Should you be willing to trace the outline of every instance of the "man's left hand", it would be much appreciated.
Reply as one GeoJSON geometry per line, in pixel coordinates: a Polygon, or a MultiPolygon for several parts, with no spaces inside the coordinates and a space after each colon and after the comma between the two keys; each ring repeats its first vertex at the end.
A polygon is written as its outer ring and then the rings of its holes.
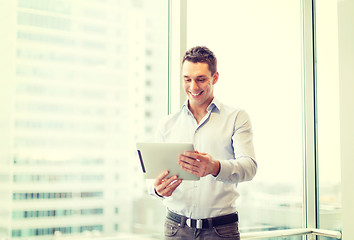
{"type": "Polygon", "coordinates": [[[214,176],[217,176],[220,170],[220,165],[219,161],[213,159],[211,155],[206,153],[200,153],[196,151],[195,152],[187,151],[177,157],[179,158],[178,163],[181,167],[182,169],[195,175],[199,177],[203,177],[208,175],[210,174],[214,176]]]}

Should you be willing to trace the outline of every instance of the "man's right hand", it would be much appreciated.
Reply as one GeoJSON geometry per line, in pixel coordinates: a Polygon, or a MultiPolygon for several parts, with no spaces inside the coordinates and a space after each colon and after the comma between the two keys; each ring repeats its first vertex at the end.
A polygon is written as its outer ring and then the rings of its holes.
{"type": "Polygon", "coordinates": [[[182,183],[182,179],[177,179],[179,178],[175,175],[167,179],[165,178],[169,173],[168,171],[164,171],[156,178],[154,184],[155,190],[157,194],[164,197],[168,197],[172,195],[172,194],[178,186],[182,183]]]}

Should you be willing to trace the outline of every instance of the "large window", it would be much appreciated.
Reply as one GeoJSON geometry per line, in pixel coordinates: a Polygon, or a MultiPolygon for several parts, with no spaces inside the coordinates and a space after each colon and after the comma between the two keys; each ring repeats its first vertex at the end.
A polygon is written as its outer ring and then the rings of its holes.
{"type": "Polygon", "coordinates": [[[135,151],[135,141],[152,139],[156,121],[167,114],[168,106],[168,2],[163,0],[145,1],[118,0],[114,1],[81,1],[59,0],[42,1],[32,0],[17,0],[1,4],[1,63],[5,64],[0,74],[1,115],[0,182],[0,238],[23,239],[51,239],[53,235],[74,236],[85,234],[104,235],[141,234],[150,235],[160,230],[154,223],[157,214],[164,214],[155,210],[153,203],[146,201],[145,184],[135,151]]]}
{"type": "MultiPolygon", "coordinates": [[[[310,208],[318,208],[318,228],[341,230],[340,216],[339,125],[338,113],[339,109],[337,55],[336,2],[318,2],[316,9],[316,67],[315,97],[317,101],[312,116],[317,117],[313,123],[316,161],[305,158],[304,141],[308,140],[304,130],[305,101],[302,54],[302,11],[304,0],[254,0],[250,1],[232,0],[185,0],[177,1],[155,0],[74,0],[18,0],[0,4],[1,27],[0,90],[0,238],[19,239],[64,239],[86,237],[114,236],[118,239],[161,239],[165,214],[161,201],[149,197],[135,150],[136,141],[152,141],[158,119],[167,114],[170,107],[174,112],[185,99],[180,89],[181,80],[178,75],[180,60],[178,54],[183,54],[185,49],[198,45],[207,45],[218,57],[219,82],[215,85],[215,97],[229,105],[245,109],[251,117],[254,133],[254,142],[259,169],[254,181],[239,184],[240,197],[237,201],[240,220],[241,233],[306,227],[308,210],[307,195],[313,194],[312,200],[318,200],[319,206],[310,204],[310,208]],[[309,173],[313,175],[310,188],[304,180],[309,173]],[[316,172],[306,171],[310,160],[316,172]],[[169,19],[179,24],[168,27],[169,19]]],[[[299,240],[301,236],[288,238],[299,240]]]]}
{"type": "Polygon", "coordinates": [[[302,93],[301,60],[301,27],[300,4],[298,0],[290,1],[273,0],[269,1],[239,1],[223,0],[216,4],[211,1],[194,0],[188,1],[187,48],[197,45],[205,45],[214,51],[218,59],[219,80],[215,87],[215,96],[222,101],[235,107],[244,108],[250,115],[253,124],[256,155],[259,166],[256,178],[248,183],[242,183],[238,186],[241,195],[237,202],[240,218],[241,232],[295,228],[302,227],[303,176],[302,169],[303,165],[302,148],[302,93]]]}

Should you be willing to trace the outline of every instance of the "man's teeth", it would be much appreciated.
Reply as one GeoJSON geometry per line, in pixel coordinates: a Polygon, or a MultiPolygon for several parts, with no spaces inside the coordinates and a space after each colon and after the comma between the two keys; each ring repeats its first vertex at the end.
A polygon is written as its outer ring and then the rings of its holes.
{"type": "Polygon", "coordinates": [[[201,92],[194,94],[195,93],[191,93],[191,95],[196,96],[200,95],[202,92],[201,92]]]}

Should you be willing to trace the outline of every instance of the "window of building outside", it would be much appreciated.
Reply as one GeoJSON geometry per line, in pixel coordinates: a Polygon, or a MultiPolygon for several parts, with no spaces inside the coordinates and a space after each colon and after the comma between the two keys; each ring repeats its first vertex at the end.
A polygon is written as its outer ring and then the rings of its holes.
{"type": "Polygon", "coordinates": [[[168,112],[168,1],[162,0],[145,1],[133,0],[81,1],[59,0],[44,1],[30,0],[19,0],[0,3],[1,28],[0,33],[1,39],[0,106],[0,239],[78,239],[82,236],[115,236],[119,239],[144,239],[153,239],[163,226],[155,223],[164,216],[160,203],[147,197],[145,183],[135,148],[135,142],[142,140],[152,140],[157,121],[168,112]]]}
{"type": "MultiPolygon", "coordinates": [[[[240,195],[236,202],[240,217],[240,232],[275,230],[294,228],[301,228],[303,224],[303,183],[302,126],[302,101],[301,32],[301,5],[298,0],[286,1],[278,0],[262,1],[264,0],[244,1],[220,0],[217,5],[214,1],[192,0],[187,2],[187,48],[197,45],[205,45],[215,52],[218,59],[219,80],[215,86],[215,97],[227,104],[236,107],[245,109],[250,115],[254,132],[254,141],[258,166],[257,176],[250,182],[238,184],[240,195]]],[[[301,235],[290,239],[302,239],[301,235]]]]}

